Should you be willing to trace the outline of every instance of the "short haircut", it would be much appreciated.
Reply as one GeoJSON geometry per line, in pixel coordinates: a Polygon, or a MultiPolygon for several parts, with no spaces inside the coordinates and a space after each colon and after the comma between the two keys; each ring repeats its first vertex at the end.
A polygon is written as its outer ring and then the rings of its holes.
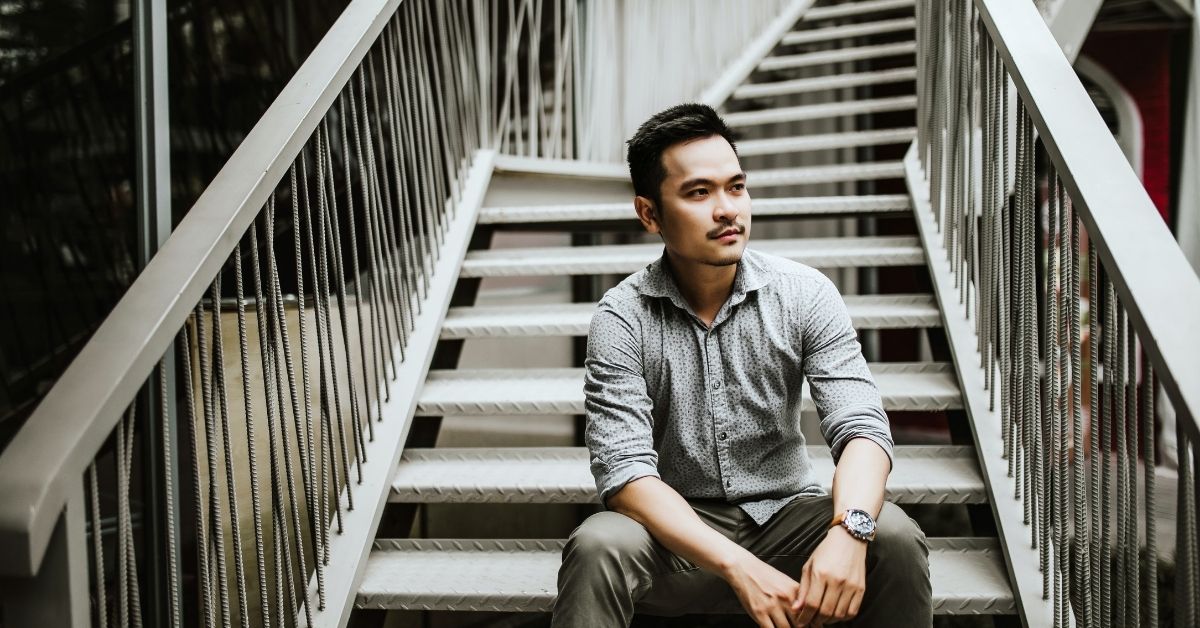
{"type": "Polygon", "coordinates": [[[736,155],[737,151],[733,133],[713,108],[707,105],[695,103],[686,103],[671,107],[654,115],[641,125],[628,143],[627,158],[630,174],[636,195],[648,198],[654,202],[656,212],[661,210],[661,186],[667,175],[661,156],[672,145],[719,135],[728,141],[736,155]]]}

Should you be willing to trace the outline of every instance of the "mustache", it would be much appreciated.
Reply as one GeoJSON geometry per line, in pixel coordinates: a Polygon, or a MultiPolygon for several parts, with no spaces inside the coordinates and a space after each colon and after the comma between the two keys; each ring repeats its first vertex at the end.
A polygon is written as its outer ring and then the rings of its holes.
{"type": "Polygon", "coordinates": [[[710,239],[714,239],[718,237],[722,234],[732,229],[735,230],[739,234],[744,234],[745,230],[745,225],[741,222],[722,226],[709,232],[706,236],[710,239]]]}

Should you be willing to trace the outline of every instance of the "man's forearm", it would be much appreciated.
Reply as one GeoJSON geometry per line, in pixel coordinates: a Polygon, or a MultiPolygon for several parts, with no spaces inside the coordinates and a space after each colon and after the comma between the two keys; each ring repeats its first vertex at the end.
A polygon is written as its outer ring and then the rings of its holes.
{"type": "Polygon", "coordinates": [[[631,481],[607,500],[609,508],[633,519],[645,527],[651,536],[673,553],[705,569],[728,579],[729,571],[737,560],[745,558],[747,551],[703,522],[679,493],[658,478],[650,476],[631,481]]]}
{"type": "Polygon", "coordinates": [[[844,448],[834,473],[833,484],[833,499],[834,513],[844,512],[847,508],[858,508],[866,511],[873,517],[878,517],[883,504],[886,481],[891,469],[891,462],[886,452],[874,442],[866,438],[855,438],[848,442],[844,448]]]}

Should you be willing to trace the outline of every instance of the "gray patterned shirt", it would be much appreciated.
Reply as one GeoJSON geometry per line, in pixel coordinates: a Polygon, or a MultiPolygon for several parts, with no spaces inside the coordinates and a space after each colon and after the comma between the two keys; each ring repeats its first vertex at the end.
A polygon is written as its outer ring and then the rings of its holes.
{"type": "Polygon", "coordinates": [[[851,438],[866,437],[893,455],[889,422],[840,293],[826,276],[806,265],[747,249],[739,262],[731,294],[709,327],[702,323],[679,292],[663,257],[609,290],[598,305],[590,327],[586,363],[586,443],[602,503],[631,480],[648,476],[658,477],[686,498],[722,499],[736,504],[761,525],[796,496],[823,493],[808,456],[799,423],[802,378],[807,378],[824,437],[836,461],[851,438]]]}

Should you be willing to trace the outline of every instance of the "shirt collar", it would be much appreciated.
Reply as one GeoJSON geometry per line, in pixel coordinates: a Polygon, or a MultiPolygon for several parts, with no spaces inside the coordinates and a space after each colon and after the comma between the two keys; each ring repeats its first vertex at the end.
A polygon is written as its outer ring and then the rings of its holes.
{"type": "MultiPolygon", "coordinates": [[[[757,253],[747,247],[738,263],[732,291],[726,305],[732,307],[744,301],[748,294],[765,286],[772,280],[771,271],[757,253]]],[[[638,287],[639,294],[652,297],[664,297],[670,299],[674,305],[686,311],[691,312],[690,308],[680,292],[668,263],[667,254],[665,248],[660,258],[647,266],[638,287]]]]}

